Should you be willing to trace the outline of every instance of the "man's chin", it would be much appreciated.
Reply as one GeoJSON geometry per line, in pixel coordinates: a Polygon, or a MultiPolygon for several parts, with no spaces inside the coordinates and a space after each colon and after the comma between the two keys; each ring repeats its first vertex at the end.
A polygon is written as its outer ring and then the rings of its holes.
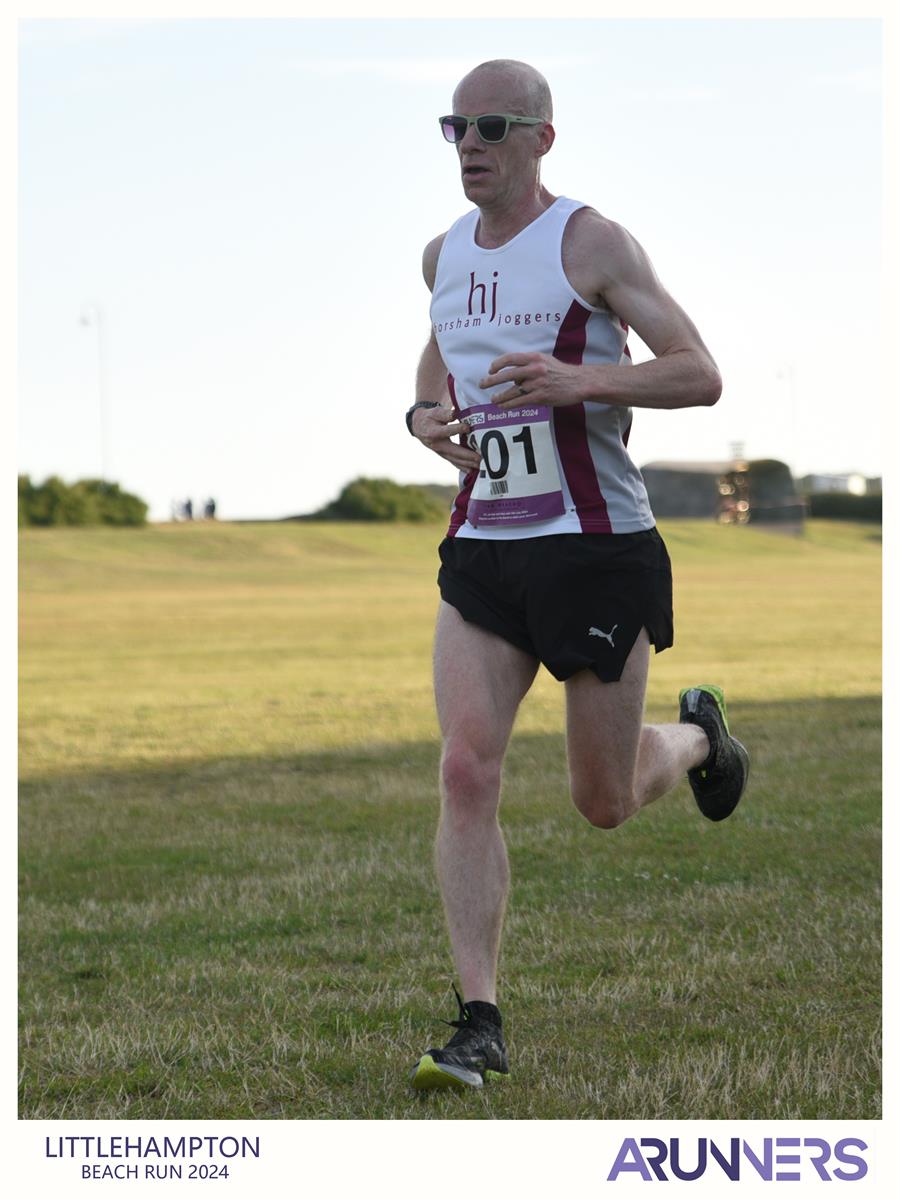
{"type": "Polygon", "coordinates": [[[483,176],[467,177],[463,175],[462,180],[463,191],[467,198],[474,200],[481,198],[486,198],[490,193],[489,176],[485,175],[483,176]]]}

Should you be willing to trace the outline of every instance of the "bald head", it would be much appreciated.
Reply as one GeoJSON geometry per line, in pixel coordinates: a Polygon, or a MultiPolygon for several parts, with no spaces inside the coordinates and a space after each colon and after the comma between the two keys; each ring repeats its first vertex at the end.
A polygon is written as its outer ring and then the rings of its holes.
{"type": "Polygon", "coordinates": [[[528,64],[517,60],[499,59],[488,61],[478,65],[461,80],[454,93],[453,101],[454,111],[462,111],[457,104],[457,98],[473,87],[487,85],[493,90],[501,90],[504,96],[508,96],[506,111],[520,115],[537,117],[548,122],[553,121],[552,100],[548,83],[541,73],[528,64]]]}

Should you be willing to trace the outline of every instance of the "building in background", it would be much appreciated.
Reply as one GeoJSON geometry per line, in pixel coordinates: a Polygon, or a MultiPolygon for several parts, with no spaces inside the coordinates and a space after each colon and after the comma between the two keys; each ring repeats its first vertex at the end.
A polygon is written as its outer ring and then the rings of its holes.
{"type": "Polygon", "coordinates": [[[882,477],[866,477],[857,473],[845,474],[809,474],[798,479],[798,490],[804,495],[825,494],[878,495],[882,493],[882,477]]]}
{"type": "Polygon", "coordinates": [[[673,462],[659,461],[646,464],[641,470],[654,514],[659,517],[688,517],[717,519],[720,506],[719,480],[732,468],[732,462],[673,462]]]}
{"type": "Polygon", "coordinates": [[[749,461],[739,457],[719,462],[652,462],[641,468],[654,513],[659,517],[683,517],[706,518],[725,524],[754,524],[771,526],[785,532],[800,533],[804,529],[805,501],[798,493],[787,463],[769,459],[749,461]]]}
{"type": "Polygon", "coordinates": [[[807,512],[810,517],[881,523],[882,519],[882,477],[866,477],[858,473],[840,474],[809,474],[798,480],[798,488],[805,500],[807,512]]]}

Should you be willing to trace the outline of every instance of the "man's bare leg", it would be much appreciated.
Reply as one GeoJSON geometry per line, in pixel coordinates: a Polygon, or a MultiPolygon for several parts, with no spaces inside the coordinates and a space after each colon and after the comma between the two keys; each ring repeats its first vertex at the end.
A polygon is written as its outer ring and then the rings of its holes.
{"type": "Polygon", "coordinates": [[[436,842],[436,867],[455,963],[464,999],[496,1003],[497,962],[509,877],[506,849],[497,818],[503,759],[518,707],[534,679],[539,661],[497,636],[463,619],[455,608],[441,600],[435,639],[434,670],[436,702],[443,741],[441,769],[441,813],[436,842]]]}
{"type": "Polygon", "coordinates": [[[642,630],[627,660],[620,681],[604,684],[589,670],[583,670],[566,682],[567,718],[567,742],[572,798],[578,810],[593,824],[606,828],[616,827],[644,806],[668,792],[690,769],[700,766],[709,755],[709,742],[703,730],[692,724],[643,725],[643,715],[650,647],[646,632],[642,630]]]}

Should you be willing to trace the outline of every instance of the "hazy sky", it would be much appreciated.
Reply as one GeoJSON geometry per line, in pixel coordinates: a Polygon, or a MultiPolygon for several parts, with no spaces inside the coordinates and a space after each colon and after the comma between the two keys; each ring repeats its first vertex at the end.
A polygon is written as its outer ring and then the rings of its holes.
{"type": "MultiPolygon", "coordinates": [[[[222,517],[283,515],[317,508],[355,474],[388,475],[403,481],[454,481],[454,471],[407,436],[404,425],[418,354],[428,334],[428,294],[420,275],[421,247],[466,210],[453,149],[442,141],[437,122],[459,77],[481,59],[525,58],[546,73],[555,96],[557,140],[542,173],[550,191],[582,199],[628,227],[648,251],[665,285],[691,314],[721,367],[726,387],[717,407],[666,413],[637,410],[629,448],[639,465],[655,459],[720,459],[740,440],[751,457],[782,457],[796,471],[883,471],[878,394],[881,133],[880,26],[876,20],[208,20],[28,21],[21,26],[19,140],[19,468],[35,477],[99,475],[101,467],[96,327],[78,322],[86,303],[101,305],[107,334],[108,458],[112,477],[149,500],[154,518],[166,518],[172,498],[216,496],[222,517]]],[[[636,360],[649,355],[632,336],[636,360]]]]}

